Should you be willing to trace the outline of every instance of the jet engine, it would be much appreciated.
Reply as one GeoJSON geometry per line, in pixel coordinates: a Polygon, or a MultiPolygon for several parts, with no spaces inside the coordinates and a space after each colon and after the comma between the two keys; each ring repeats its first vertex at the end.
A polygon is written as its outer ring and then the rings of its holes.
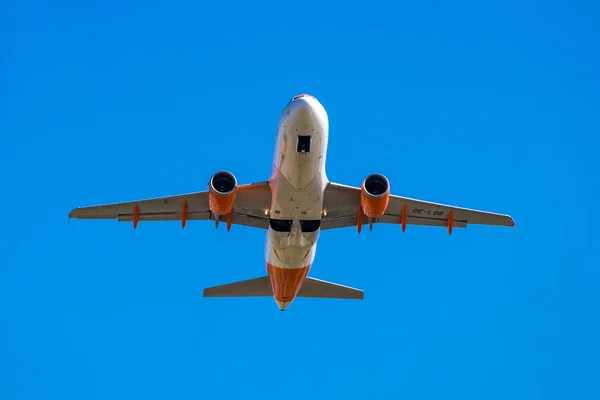
{"type": "Polygon", "coordinates": [[[209,181],[209,207],[212,213],[218,216],[224,216],[230,213],[233,209],[236,195],[237,181],[234,175],[227,171],[219,171],[213,175],[209,181]]]}
{"type": "Polygon", "coordinates": [[[364,214],[370,219],[377,219],[384,214],[388,206],[390,194],[390,185],[388,180],[383,174],[371,174],[366,178],[361,186],[361,207],[364,214]]]}

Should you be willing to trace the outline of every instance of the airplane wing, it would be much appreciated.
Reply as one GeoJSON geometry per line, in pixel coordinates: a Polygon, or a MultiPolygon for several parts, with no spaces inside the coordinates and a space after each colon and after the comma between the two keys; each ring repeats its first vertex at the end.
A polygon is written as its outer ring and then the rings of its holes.
{"type": "MultiPolygon", "coordinates": [[[[186,221],[193,220],[215,220],[215,216],[210,211],[208,201],[208,191],[135,201],[95,206],[75,208],[69,213],[69,218],[86,219],[117,219],[121,222],[134,220],[135,207],[138,206],[138,221],[183,221],[184,202],[187,201],[186,221]]],[[[247,226],[264,229],[268,229],[269,223],[268,217],[264,212],[270,208],[271,198],[271,191],[267,181],[245,185],[238,186],[232,217],[232,224],[247,226]]]]}
{"type": "MultiPolygon", "coordinates": [[[[398,196],[390,195],[388,207],[383,216],[379,218],[379,223],[402,224],[404,220],[405,225],[418,225],[448,227],[450,221],[450,228],[465,228],[470,224],[505,226],[514,226],[514,221],[510,216],[441,204],[398,196]],[[405,217],[402,216],[405,209],[405,217]]],[[[340,228],[352,226],[356,226],[358,221],[358,210],[360,206],[360,188],[333,183],[329,183],[325,190],[323,204],[324,213],[321,224],[321,230],[340,228]]],[[[362,216],[362,224],[369,224],[367,217],[362,216]]]]}

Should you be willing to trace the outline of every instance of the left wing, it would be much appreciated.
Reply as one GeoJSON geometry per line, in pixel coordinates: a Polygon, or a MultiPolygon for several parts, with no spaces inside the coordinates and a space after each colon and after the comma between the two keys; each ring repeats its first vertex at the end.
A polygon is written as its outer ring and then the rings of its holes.
{"type": "MultiPolygon", "coordinates": [[[[470,224],[492,225],[499,226],[514,226],[514,221],[510,216],[506,215],[446,205],[398,196],[390,195],[388,207],[383,216],[379,218],[379,223],[418,225],[448,227],[451,232],[452,227],[459,228],[465,228],[470,224]],[[405,216],[402,215],[405,208],[405,216]]],[[[358,221],[358,210],[360,206],[360,188],[333,183],[329,183],[325,190],[323,204],[324,215],[322,219],[321,230],[340,228],[352,226],[356,226],[358,221]]],[[[366,216],[362,216],[362,224],[368,224],[369,222],[366,216]]]]}
{"type": "MultiPolygon", "coordinates": [[[[184,205],[187,203],[186,220],[215,220],[215,215],[211,213],[209,208],[208,191],[180,195],[96,206],[76,208],[70,212],[69,218],[86,219],[116,219],[120,222],[127,221],[134,221],[134,216],[137,205],[137,221],[183,221],[184,205]]],[[[242,225],[264,229],[268,229],[269,221],[264,211],[270,209],[271,197],[271,191],[267,181],[246,185],[242,185],[238,187],[232,215],[232,224],[242,225]]]]}

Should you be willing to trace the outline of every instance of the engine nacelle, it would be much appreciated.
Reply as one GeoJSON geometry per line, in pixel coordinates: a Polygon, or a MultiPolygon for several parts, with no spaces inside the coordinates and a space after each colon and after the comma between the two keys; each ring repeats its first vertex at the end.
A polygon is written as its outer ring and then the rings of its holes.
{"type": "Polygon", "coordinates": [[[209,181],[209,207],[212,213],[218,216],[223,216],[229,214],[232,210],[234,206],[237,188],[237,181],[234,175],[227,171],[219,171],[213,175],[209,181]]]}
{"type": "Polygon", "coordinates": [[[385,212],[388,206],[390,194],[390,185],[388,180],[383,174],[371,174],[366,178],[361,186],[361,206],[364,214],[371,219],[376,219],[382,216],[385,212]]]}

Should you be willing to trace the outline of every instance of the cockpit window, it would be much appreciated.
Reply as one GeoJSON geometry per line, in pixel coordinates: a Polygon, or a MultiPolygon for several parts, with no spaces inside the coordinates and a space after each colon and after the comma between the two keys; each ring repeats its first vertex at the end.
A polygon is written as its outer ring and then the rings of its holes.
{"type": "Polygon", "coordinates": [[[315,232],[316,231],[320,228],[321,220],[301,220],[300,223],[301,228],[302,232],[307,233],[315,232]]]}
{"type": "Polygon", "coordinates": [[[292,220],[284,220],[270,219],[270,228],[277,232],[291,232],[292,224],[292,220]]]}
{"type": "Polygon", "coordinates": [[[307,94],[301,94],[294,96],[292,99],[292,101],[298,99],[298,98],[307,97],[314,98],[314,96],[307,94]]]}

